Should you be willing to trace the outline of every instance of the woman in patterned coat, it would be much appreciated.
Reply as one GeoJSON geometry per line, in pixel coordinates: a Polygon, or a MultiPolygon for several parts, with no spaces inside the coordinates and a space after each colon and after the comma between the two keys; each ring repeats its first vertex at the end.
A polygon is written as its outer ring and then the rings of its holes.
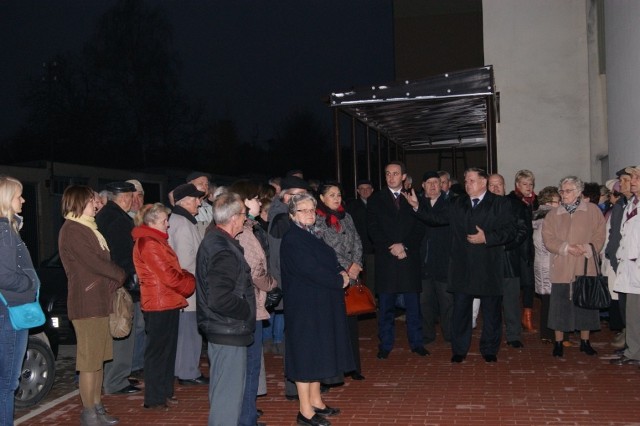
{"type": "MultiPolygon", "coordinates": [[[[351,283],[356,282],[359,274],[362,270],[362,264],[363,250],[361,241],[352,218],[344,209],[342,203],[342,192],[338,183],[327,183],[318,188],[319,199],[316,211],[316,229],[320,236],[326,244],[333,248],[336,253],[340,266],[348,273],[351,283]]],[[[355,380],[361,380],[365,378],[361,373],[361,366],[359,350],[358,316],[348,316],[348,324],[351,342],[356,369],[349,375],[355,380]]]]}

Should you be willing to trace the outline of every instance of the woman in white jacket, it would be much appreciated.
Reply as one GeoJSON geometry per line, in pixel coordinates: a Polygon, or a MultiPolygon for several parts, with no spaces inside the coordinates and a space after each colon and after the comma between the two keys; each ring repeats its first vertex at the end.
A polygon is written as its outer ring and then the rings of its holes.
{"type": "Polygon", "coordinates": [[[551,209],[558,206],[560,201],[560,196],[556,187],[551,186],[543,188],[538,195],[538,200],[541,206],[533,214],[533,239],[535,250],[534,264],[535,290],[541,299],[541,304],[539,334],[542,341],[550,343],[554,338],[553,330],[549,329],[547,325],[551,290],[551,282],[549,277],[550,259],[551,254],[546,248],[542,240],[542,225],[545,217],[551,209]]]}

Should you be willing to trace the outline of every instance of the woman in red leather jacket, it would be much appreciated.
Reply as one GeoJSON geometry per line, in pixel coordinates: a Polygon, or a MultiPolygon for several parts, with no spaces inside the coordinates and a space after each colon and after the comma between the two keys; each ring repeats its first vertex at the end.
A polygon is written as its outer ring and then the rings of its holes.
{"type": "Polygon", "coordinates": [[[168,243],[167,229],[169,209],[159,203],[146,205],[137,213],[143,224],[133,229],[132,234],[135,243],[133,253],[134,265],[140,281],[141,293],[141,308],[145,319],[146,346],[144,356],[144,373],[145,385],[144,408],[168,410],[168,404],[173,405],[178,403],[173,391],[174,371],[178,333],[179,313],[181,309],[187,306],[186,298],[193,294],[195,287],[195,279],[192,274],[181,268],[177,256],[168,243]]]}

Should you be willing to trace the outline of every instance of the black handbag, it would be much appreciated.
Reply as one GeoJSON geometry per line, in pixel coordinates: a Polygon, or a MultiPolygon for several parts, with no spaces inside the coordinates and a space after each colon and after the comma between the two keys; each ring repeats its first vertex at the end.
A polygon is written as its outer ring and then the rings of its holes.
{"type": "Polygon", "coordinates": [[[584,259],[584,274],[581,276],[577,276],[573,284],[573,299],[574,305],[586,309],[605,309],[609,307],[611,303],[611,296],[608,287],[608,277],[601,275],[600,259],[595,250],[594,246],[590,244],[593,253],[593,257],[596,267],[597,276],[587,276],[587,263],[588,259],[584,259]]]}

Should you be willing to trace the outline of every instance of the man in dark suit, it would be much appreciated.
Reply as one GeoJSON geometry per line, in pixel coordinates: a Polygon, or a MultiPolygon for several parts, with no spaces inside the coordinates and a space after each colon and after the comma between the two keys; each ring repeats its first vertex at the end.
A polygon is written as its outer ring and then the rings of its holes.
{"type": "MultiPolygon", "coordinates": [[[[126,272],[129,278],[125,284],[135,303],[139,303],[140,297],[139,285],[134,285],[135,268],[133,262],[133,239],[130,233],[134,227],[133,219],[127,214],[131,207],[133,200],[133,194],[136,190],[135,186],[128,182],[111,182],[105,186],[109,200],[96,216],[96,223],[100,232],[107,241],[110,251],[111,259],[126,272]]],[[[132,371],[135,337],[133,333],[122,339],[113,339],[113,360],[105,363],[104,370],[103,388],[106,394],[129,394],[139,392],[141,389],[133,385],[128,379],[132,371]]],[[[134,325],[136,319],[134,314],[134,325]]]]}
{"type": "Polygon", "coordinates": [[[378,326],[379,344],[378,359],[386,359],[393,348],[395,337],[394,321],[395,317],[395,305],[398,295],[402,295],[405,303],[407,332],[410,347],[413,352],[421,356],[429,355],[423,345],[422,324],[419,303],[419,294],[421,290],[420,255],[419,250],[423,232],[423,227],[417,219],[413,209],[401,193],[406,173],[403,163],[395,161],[388,164],[385,169],[387,187],[371,196],[368,202],[367,214],[369,235],[373,241],[375,252],[376,275],[375,282],[379,300],[378,326]]]}
{"type": "MultiPolygon", "coordinates": [[[[449,225],[439,225],[437,226],[426,226],[426,231],[421,243],[422,283],[422,292],[420,297],[423,325],[424,343],[428,344],[436,340],[436,323],[438,319],[442,330],[442,338],[449,343],[451,335],[452,295],[447,291],[449,267],[448,263],[451,244],[451,233],[449,225]]],[[[440,178],[436,172],[428,171],[423,175],[422,186],[424,193],[421,202],[428,202],[435,213],[446,208],[447,201],[445,192],[441,190],[440,178]]]]}
{"type": "Polygon", "coordinates": [[[486,362],[496,362],[501,338],[501,313],[504,245],[515,238],[516,229],[509,201],[487,191],[488,174],[483,170],[478,168],[471,168],[465,171],[465,189],[467,194],[452,198],[442,212],[434,212],[429,203],[419,203],[414,193],[406,197],[413,208],[418,208],[418,216],[430,224],[450,224],[452,235],[452,244],[449,265],[449,281],[448,290],[453,293],[452,336],[452,362],[459,363],[464,360],[470,347],[472,331],[472,305],[474,297],[480,298],[483,318],[483,326],[480,344],[480,351],[486,362]]]}
{"type": "Polygon", "coordinates": [[[373,187],[370,181],[362,179],[358,181],[357,189],[358,197],[347,204],[346,210],[352,217],[363,247],[365,282],[366,286],[373,292],[375,292],[375,280],[374,275],[375,267],[374,250],[373,243],[368,233],[367,216],[367,212],[368,200],[373,193],[373,187]]]}
{"type": "MultiPolygon", "coordinates": [[[[503,311],[507,344],[514,348],[524,348],[521,339],[522,328],[521,319],[520,296],[522,265],[529,256],[528,242],[532,241],[532,218],[526,216],[524,204],[516,198],[507,197],[511,204],[512,213],[516,224],[516,237],[505,246],[503,253],[504,265],[503,298],[503,311]]],[[[492,193],[499,196],[505,196],[505,184],[503,176],[499,174],[492,174],[488,181],[488,190],[492,193]]]]}

